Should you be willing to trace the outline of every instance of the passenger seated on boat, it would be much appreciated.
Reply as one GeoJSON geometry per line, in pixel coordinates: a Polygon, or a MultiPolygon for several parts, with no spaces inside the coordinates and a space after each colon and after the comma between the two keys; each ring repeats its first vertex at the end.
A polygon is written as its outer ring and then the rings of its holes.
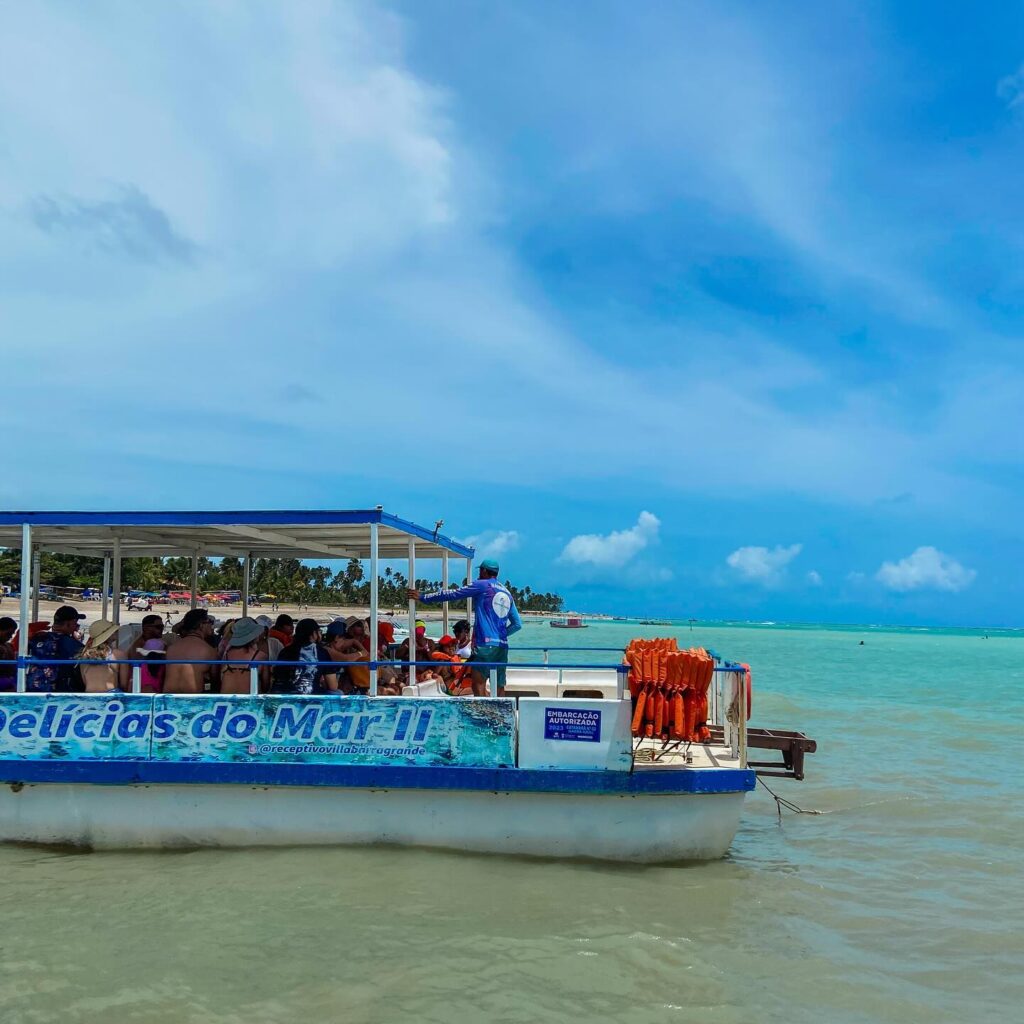
{"type": "MultiPolygon", "coordinates": [[[[415,624],[415,639],[416,661],[428,661],[435,648],[434,642],[426,636],[426,626],[422,620],[417,620],[415,624]]],[[[396,661],[410,661],[408,637],[398,648],[396,654],[396,661]]]]}
{"type": "Polygon", "coordinates": [[[231,638],[235,624],[238,620],[232,618],[224,621],[216,631],[216,643],[219,659],[224,660],[231,638]]]}
{"type": "MultiPolygon", "coordinates": [[[[216,661],[218,657],[217,649],[211,643],[214,636],[214,620],[205,609],[197,608],[185,614],[178,626],[179,638],[171,644],[167,651],[167,661],[216,661]]],[[[163,693],[201,694],[205,691],[207,682],[213,682],[219,675],[218,666],[199,664],[168,664],[164,680],[163,693]]]]}
{"type": "Polygon", "coordinates": [[[366,643],[365,625],[357,617],[352,616],[347,619],[337,618],[326,627],[326,646],[333,661],[348,665],[346,669],[339,673],[339,689],[348,694],[366,695],[370,687],[370,670],[367,664],[350,664],[356,662],[367,662],[372,659],[366,643]]]}
{"type": "MultiPolygon", "coordinates": [[[[54,614],[52,627],[34,633],[30,632],[28,652],[31,657],[46,661],[62,660],[69,661],[78,658],[84,644],[77,638],[80,620],[86,618],[71,606],[61,606],[54,614]]],[[[77,666],[68,665],[32,665],[28,670],[26,684],[30,692],[81,692],[83,684],[77,666]]]]}
{"type": "MultiPolygon", "coordinates": [[[[6,616],[0,618],[0,661],[8,660],[12,661],[18,656],[13,643],[13,639],[18,627],[14,619],[6,616]]],[[[13,692],[16,688],[17,668],[13,665],[0,665],[0,692],[13,692]]]]}
{"type": "Polygon", "coordinates": [[[450,693],[454,695],[467,695],[472,693],[472,686],[469,678],[471,669],[463,664],[463,660],[456,652],[457,641],[452,635],[445,635],[438,642],[437,648],[431,655],[431,659],[440,663],[437,667],[436,672],[450,693]]]}
{"type": "Polygon", "coordinates": [[[89,660],[102,661],[106,664],[82,664],[78,666],[85,692],[101,693],[115,690],[130,691],[131,671],[130,666],[125,664],[126,652],[114,646],[119,627],[111,621],[98,618],[90,627],[86,644],[76,656],[80,661],[89,660]]]}
{"type": "Polygon", "coordinates": [[[162,692],[164,679],[166,654],[165,645],[162,639],[152,639],[146,641],[143,646],[137,653],[136,657],[147,659],[145,664],[141,666],[140,677],[140,689],[142,693],[157,693],[162,692]]]}
{"type": "Polygon", "coordinates": [[[140,657],[139,653],[149,640],[159,640],[163,637],[164,629],[164,621],[162,616],[158,614],[149,614],[142,619],[140,631],[132,640],[128,646],[124,648],[127,658],[131,660],[140,657]]]}
{"type": "Polygon", "coordinates": [[[256,620],[263,628],[263,635],[260,642],[260,650],[264,652],[268,661],[276,661],[284,645],[278,638],[270,635],[270,632],[273,628],[273,620],[268,616],[263,614],[256,616],[256,620]]]}
{"type": "Polygon", "coordinates": [[[455,653],[464,660],[470,658],[472,654],[472,628],[469,620],[458,620],[453,627],[453,633],[456,643],[456,648],[455,653]]]}
{"type": "Polygon", "coordinates": [[[331,654],[321,642],[322,636],[319,624],[314,619],[306,618],[296,623],[293,641],[282,649],[279,662],[303,662],[304,664],[275,666],[272,675],[272,689],[274,693],[317,694],[339,691],[338,674],[330,669],[331,654]]]}
{"type": "Polygon", "coordinates": [[[220,693],[249,694],[251,687],[251,677],[250,668],[254,667],[258,669],[259,692],[267,692],[270,684],[270,672],[265,652],[260,650],[260,643],[264,634],[264,627],[253,618],[246,617],[235,620],[223,659],[230,662],[237,662],[238,666],[222,667],[220,693]]]}
{"type": "Polygon", "coordinates": [[[295,624],[293,618],[289,615],[285,613],[281,613],[277,618],[273,626],[269,632],[269,636],[278,640],[281,644],[284,647],[292,643],[295,631],[295,624]]]}

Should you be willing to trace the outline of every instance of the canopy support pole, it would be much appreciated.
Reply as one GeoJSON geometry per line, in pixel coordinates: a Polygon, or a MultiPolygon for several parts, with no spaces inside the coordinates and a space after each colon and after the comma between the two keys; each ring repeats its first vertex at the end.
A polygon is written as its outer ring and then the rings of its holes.
{"type": "Polygon", "coordinates": [[[109,595],[111,575],[111,558],[108,551],[103,558],[102,592],[101,603],[101,618],[107,621],[109,608],[109,595]]]}
{"type": "MultiPolygon", "coordinates": [[[[448,550],[442,551],[442,590],[447,591],[449,587],[449,561],[448,550]]],[[[446,599],[442,604],[442,635],[449,635],[449,604],[446,599]]]]}
{"type": "Polygon", "coordinates": [[[31,587],[32,597],[31,613],[32,621],[39,621],[39,611],[41,576],[41,553],[36,547],[32,553],[32,563],[31,567],[32,577],[32,583],[31,587]]]}
{"type": "MultiPolygon", "coordinates": [[[[413,598],[408,601],[409,663],[416,661],[416,602],[413,598]]],[[[408,543],[408,586],[414,589],[416,568],[415,553],[415,541],[411,536],[408,543]]],[[[416,668],[414,664],[409,664],[409,685],[414,686],[416,682],[416,668]]]]}
{"type": "MultiPolygon", "coordinates": [[[[18,655],[20,660],[26,657],[28,652],[28,629],[30,610],[31,568],[32,554],[31,527],[30,523],[23,523],[22,530],[21,570],[18,655]]],[[[26,670],[24,665],[19,665],[17,671],[17,692],[24,693],[26,689],[26,670]]]]}
{"type": "Polygon", "coordinates": [[[243,617],[248,615],[248,610],[250,598],[250,588],[251,566],[252,552],[247,552],[243,559],[242,574],[242,588],[241,593],[242,613],[243,617]]]}
{"type": "Polygon", "coordinates": [[[370,523],[370,627],[369,646],[371,663],[370,676],[370,696],[375,697],[378,693],[378,673],[376,662],[379,655],[379,626],[378,564],[379,550],[378,523],[370,523]]]}
{"type": "MultiPolygon", "coordinates": [[[[467,574],[466,585],[472,584],[473,578],[473,557],[468,557],[466,561],[467,567],[467,574]]],[[[466,598],[466,617],[472,627],[473,623],[472,616],[472,598],[466,598]]]]}
{"type": "Polygon", "coordinates": [[[113,540],[113,549],[112,553],[113,567],[112,622],[120,626],[121,618],[121,604],[120,600],[122,571],[121,548],[120,550],[121,540],[119,536],[115,536],[113,540]]]}
{"type": "Polygon", "coordinates": [[[190,610],[194,610],[197,606],[198,574],[199,553],[198,549],[193,552],[192,559],[190,593],[190,610]]]}

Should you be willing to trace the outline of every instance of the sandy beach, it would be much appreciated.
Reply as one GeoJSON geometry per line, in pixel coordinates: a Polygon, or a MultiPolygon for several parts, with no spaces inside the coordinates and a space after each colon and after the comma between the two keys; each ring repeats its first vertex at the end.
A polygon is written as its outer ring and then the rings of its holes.
{"type": "MultiPolygon", "coordinates": [[[[369,606],[323,605],[302,605],[283,602],[278,604],[275,612],[269,604],[250,606],[249,614],[253,616],[264,614],[272,617],[285,612],[297,620],[309,616],[325,623],[339,616],[370,617],[369,606]]],[[[154,604],[151,612],[121,607],[120,623],[138,623],[148,614],[162,614],[173,626],[189,609],[187,605],[154,604]]],[[[66,603],[71,603],[86,617],[85,626],[101,617],[102,606],[100,601],[59,602],[40,600],[38,620],[51,620],[57,608],[66,603]]],[[[212,607],[208,610],[218,621],[237,618],[242,615],[241,603],[212,607]]],[[[442,623],[442,614],[439,606],[419,609],[417,616],[429,625],[442,623]]],[[[0,603],[0,614],[19,620],[19,603],[16,598],[6,597],[0,603]]],[[[380,607],[379,615],[401,624],[407,619],[407,608],[380,607]]],[[[523,612],[523,620],[542,620],[551,617],[549,613],[523,612]]],[[[465,610],[451,610],[449,617],[451,624],[465,616],[465,610]]]]}

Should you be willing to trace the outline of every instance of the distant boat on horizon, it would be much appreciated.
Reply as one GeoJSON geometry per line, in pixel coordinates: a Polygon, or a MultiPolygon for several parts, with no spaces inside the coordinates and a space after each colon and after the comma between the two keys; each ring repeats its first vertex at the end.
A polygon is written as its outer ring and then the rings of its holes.
{"type": "Polygon", "coordinates": [[[583,621],[582,617],[576,616],[567,616],[560,619],[554,619],[549,621],[549,625],[553,628],[564,628],[568,629],[587,628],[587,624],[583,621]]]}

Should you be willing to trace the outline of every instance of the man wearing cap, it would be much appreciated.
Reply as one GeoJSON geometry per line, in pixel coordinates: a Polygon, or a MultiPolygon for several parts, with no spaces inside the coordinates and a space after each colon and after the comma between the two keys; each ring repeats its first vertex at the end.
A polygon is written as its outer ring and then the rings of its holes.
{"type": "Polygon", "coordinates": [[[503,691],[506,675],[505,665],[508,659],[508,637],[522,628],[521,620],[509,589],[498,581],[499,563],[492,559],[486,559],[480,563],[478,579],[463,587],[426,595],[413,588],[408,591],[410,599],[432,604],[469,598],[473,601],[474,621],[472,661],[483,664],[482,670],[474,670],[474,694],[481,696],[486,694],[486,678],[490,670],[489,663],[495,663],[498,695],[503,691]]]}
{"type": "MultiPolygon", "coordinates": [[[[218,650],[211,642],[214,635],[214,621],[205,608],[195,608],[186,613],[176,627],[180,637],[167,650],[167,662],[209,662],[218,660],[218,650]]],[[[218,666],[205,664],[168,664],[163,686],[163,693],[202,694],[207,680],[219,676],[218,666]]]]}
{"type": "MultiPolygon", "coordinates": [[[[33,635],[29,641],[28,652],[30,657],[45,660],[74,660],[85,645],[76,637],[79,627],[79,621],[87,617],[72,606],[61,606],[54,614],[52,626],[33,635]]],[[[37,692],[83,692],[84,683],[76,665],[35,665],[28,669],[26,680],[27,690],[37,692]]]]}

